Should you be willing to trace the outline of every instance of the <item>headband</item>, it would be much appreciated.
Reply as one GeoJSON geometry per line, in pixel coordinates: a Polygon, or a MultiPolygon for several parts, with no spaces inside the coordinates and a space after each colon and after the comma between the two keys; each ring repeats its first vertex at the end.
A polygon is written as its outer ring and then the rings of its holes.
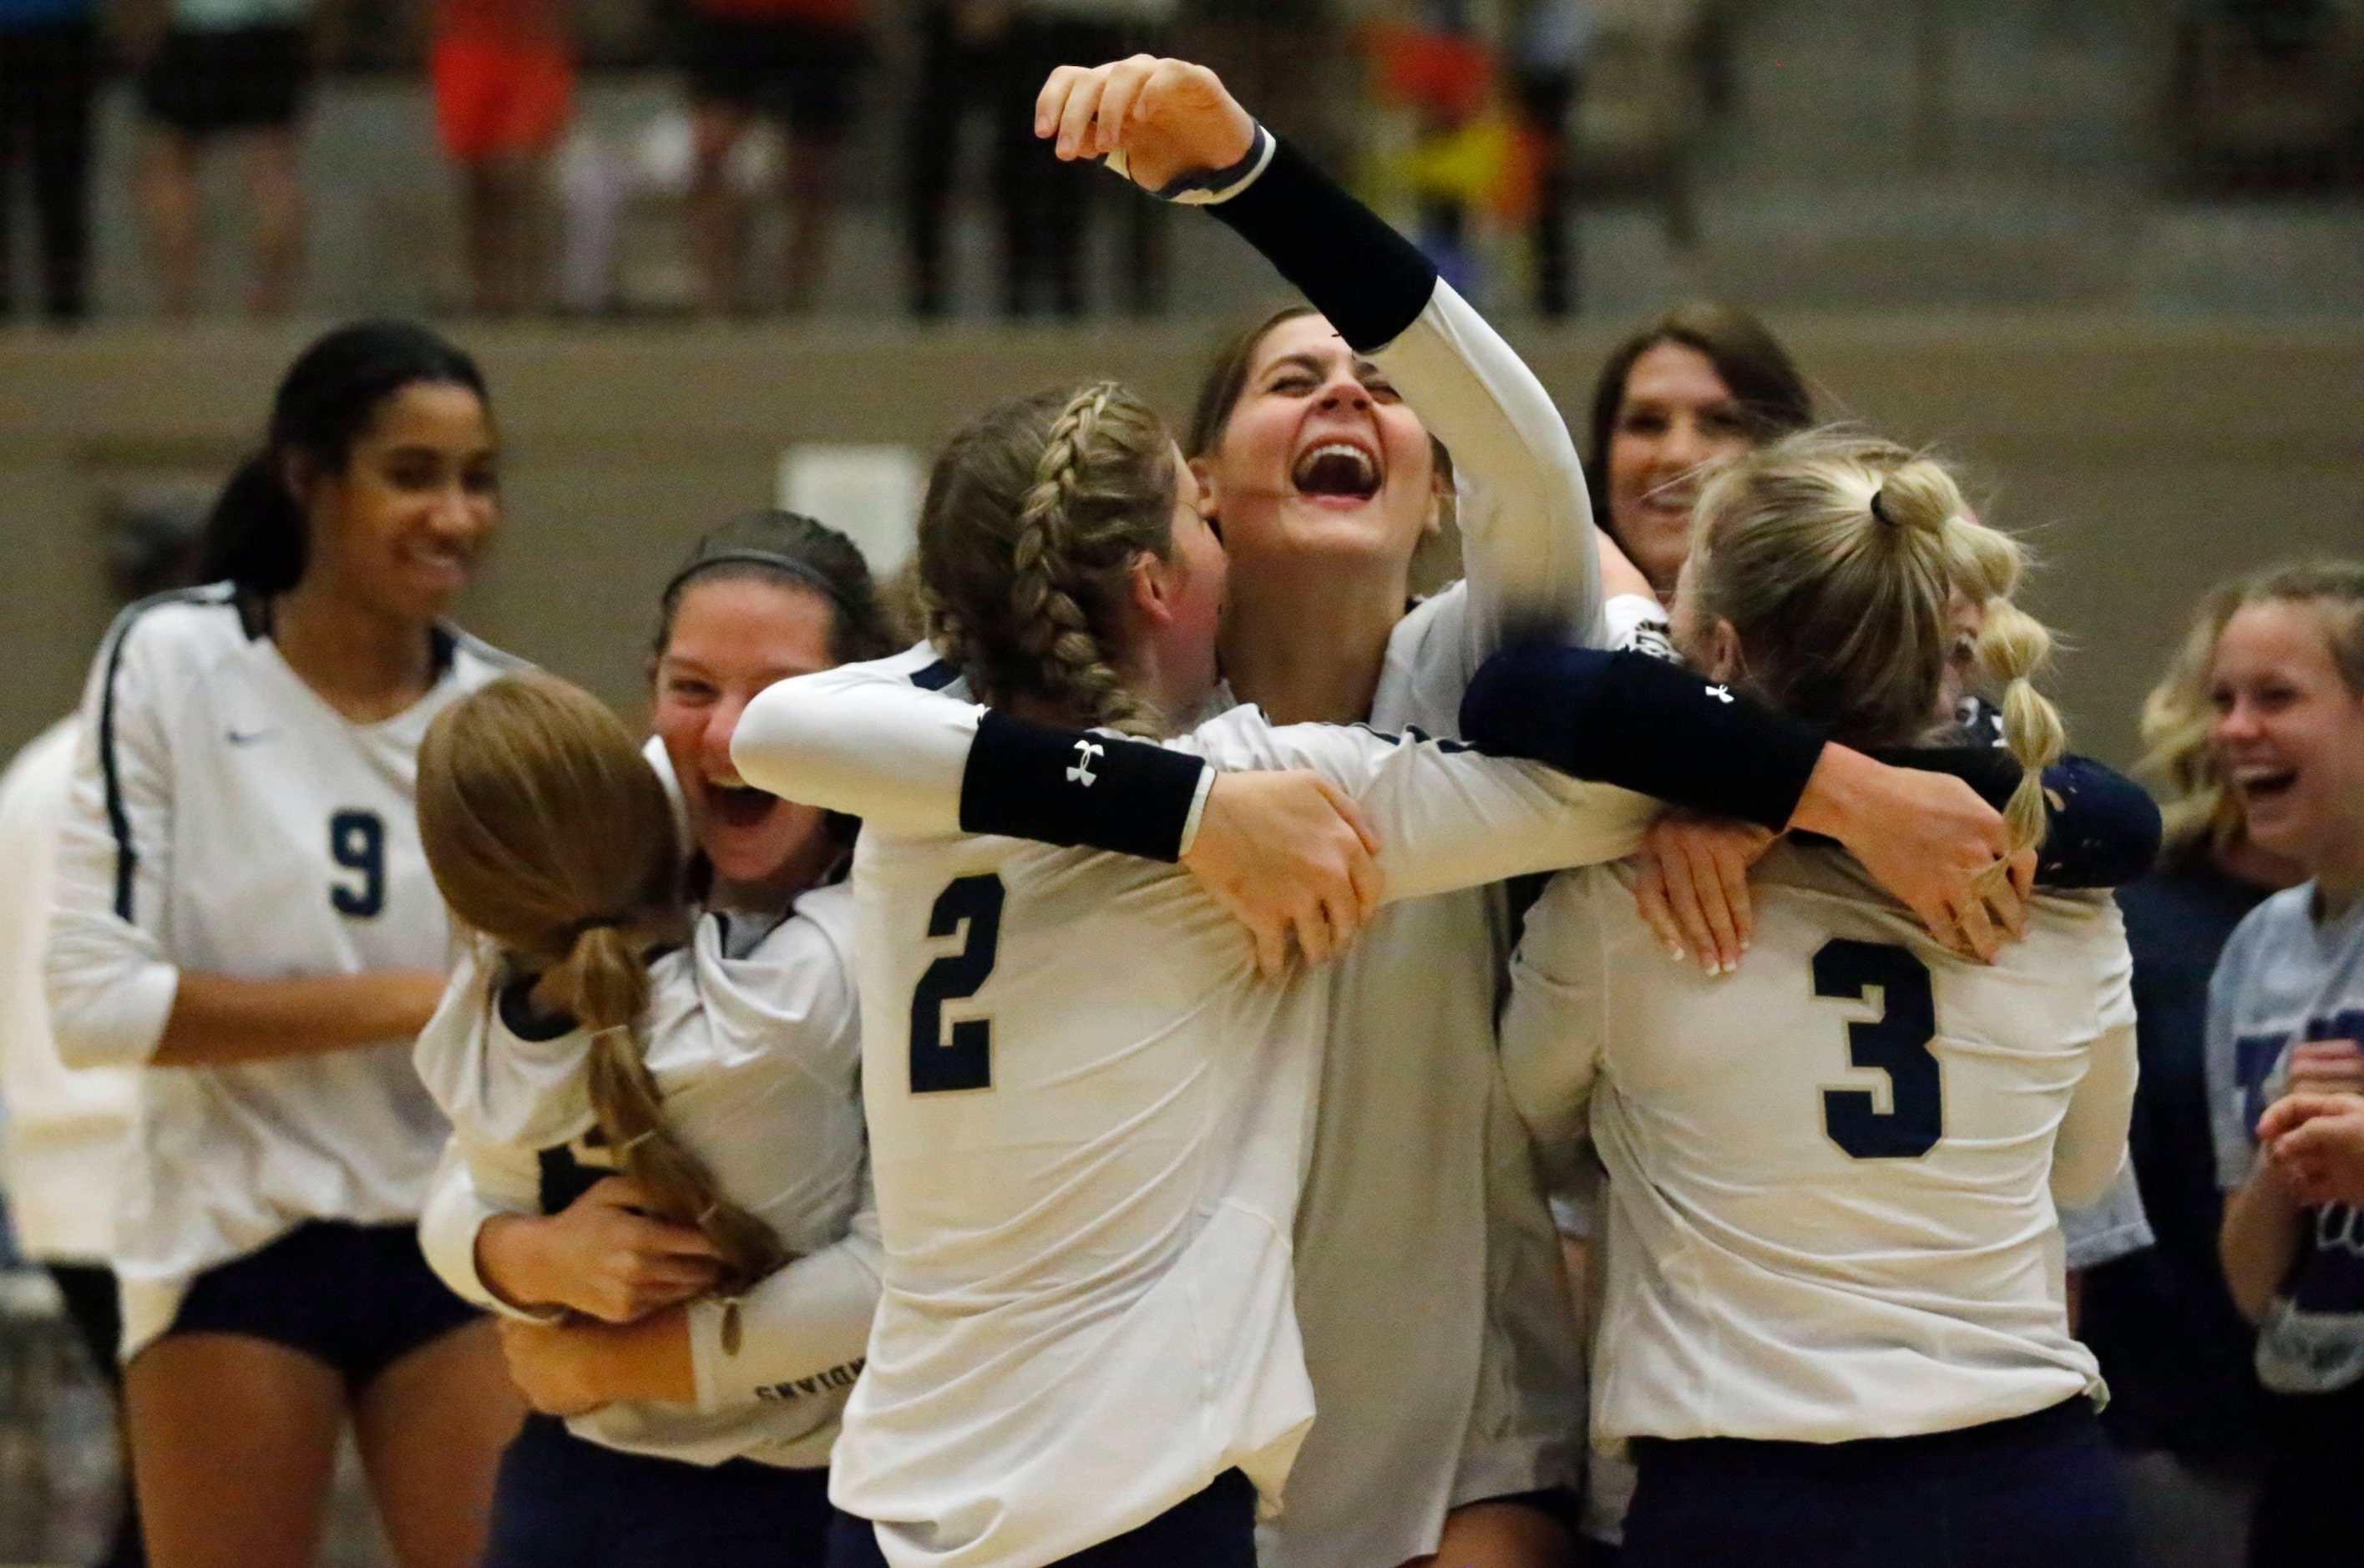
{"type": "Polygon", "coordinates": [[[670,599],[695,576],[710,568],[735,563],[755,564],[779,572],[820,594],[842,612],[849,608],[841,589],[823,573],[807,562],[783,553],[742,547],[701,556],[682,568],[667,584],[660,598],[670,599]]]}

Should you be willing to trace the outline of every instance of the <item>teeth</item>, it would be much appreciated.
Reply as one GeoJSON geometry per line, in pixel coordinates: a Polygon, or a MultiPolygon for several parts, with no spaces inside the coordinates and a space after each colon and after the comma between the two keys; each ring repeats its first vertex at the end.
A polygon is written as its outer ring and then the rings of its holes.
{"type": "Polygon", "coordinates": [[[1298,473],[1302,475],[1326,458],[1342,457],[1352,461],[1363,481],[1368,484],[1375,476],[1375,466],[1368,453],[1359,447],[1346,442],[1330,442],[1316,447],[1304,455],[1298,465],[1298,473]]]}

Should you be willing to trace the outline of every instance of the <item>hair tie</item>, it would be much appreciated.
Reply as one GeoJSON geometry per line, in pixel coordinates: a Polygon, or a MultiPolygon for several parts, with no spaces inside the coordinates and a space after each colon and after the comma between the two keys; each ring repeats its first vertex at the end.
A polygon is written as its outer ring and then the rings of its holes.
{"type": "Polygon", "coordinates": [[[1894,520],[1888,513],[1884,506],[1884,486],[1875,492],[1869,502],[1869,510],[1873,517],[1881,524],[1893,528],[1897,526],[1894,520]]]}

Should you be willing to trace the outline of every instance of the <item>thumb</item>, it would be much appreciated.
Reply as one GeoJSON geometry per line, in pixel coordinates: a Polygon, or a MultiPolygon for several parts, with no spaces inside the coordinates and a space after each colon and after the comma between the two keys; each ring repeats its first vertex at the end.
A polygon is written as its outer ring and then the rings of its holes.
{"type": "Polygon", "coordinates": [[[1345,822],[1355,829],[1368,852],[1376,857],[1381,851],[1381,844],[1375,828],[1362,804],[1328,778],[1316,775],[1324,796],[1345,822]]]}

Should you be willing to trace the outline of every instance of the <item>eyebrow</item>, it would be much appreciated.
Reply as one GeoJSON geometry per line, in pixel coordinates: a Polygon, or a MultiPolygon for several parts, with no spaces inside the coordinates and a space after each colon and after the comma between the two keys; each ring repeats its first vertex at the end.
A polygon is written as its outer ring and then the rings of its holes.
{"type": "MultiPolygon", "coordinates": [[[[1285,368],[1301,369],[1317,375],[1327,374],[1327,366],[1323,360],[1311,352],[1300,350],[1282,356],[1266,365],[1259,380],[1267,379],[1276,373],[1285,368]]],[[[1356,355],[1350,357],[1350,371],[1357,380],[1386,379],[1386,373],[1374,360],[1356,355]]]]}

